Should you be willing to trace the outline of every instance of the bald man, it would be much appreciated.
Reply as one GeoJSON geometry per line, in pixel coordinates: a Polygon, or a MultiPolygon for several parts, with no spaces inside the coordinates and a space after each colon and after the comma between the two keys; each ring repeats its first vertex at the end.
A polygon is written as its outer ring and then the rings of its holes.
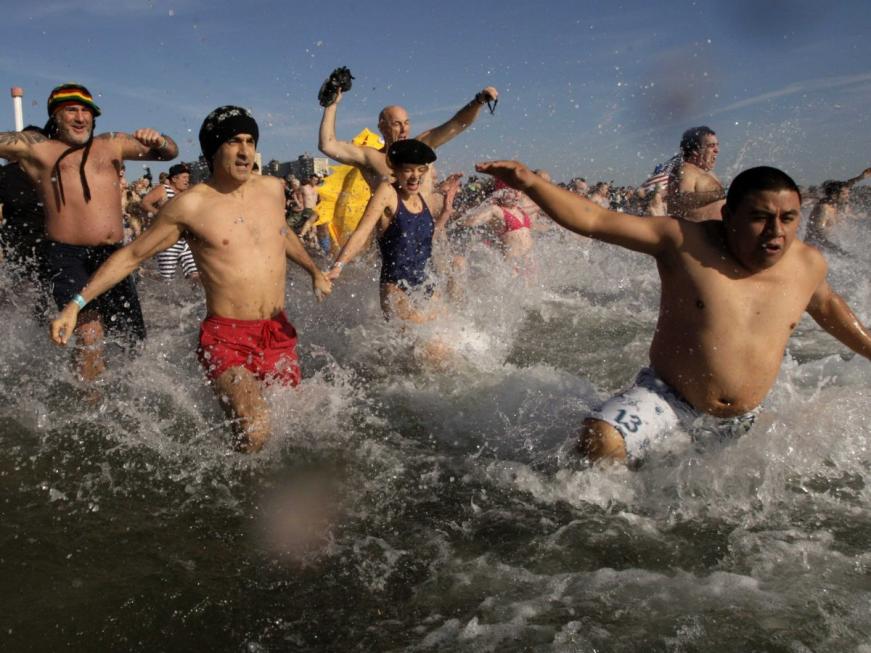
{"type": "MultiPolygon", "coordinates": [[[[319,150],[327,156],[341,163],[359,168],[373,192],[382,181],[392,180],[392,174],[386,160],[386,151],[394,142],[410,138],[411,128],[408,113],[405,108],[398,105],[386,106],[379,114],[378,127],[385,141],[384,147],[379,150],[369,147],[355,145],[353,142],[337,140],[335,132],[335,124],[337,108],[342,98],[342,93],[338,88],[335,101],[324,109],[319,135],[319,150]]],[[[474,122],[483,106],[498,99],[498,92],[492,85],[483,89],[451,118],[441,125],[424,131],[414,138],[435,150],[458,135],[474,122]]]]}

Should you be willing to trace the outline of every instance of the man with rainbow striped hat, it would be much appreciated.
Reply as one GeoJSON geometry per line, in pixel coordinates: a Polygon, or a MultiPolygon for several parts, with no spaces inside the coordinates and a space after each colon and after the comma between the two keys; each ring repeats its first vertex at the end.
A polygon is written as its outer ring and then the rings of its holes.
{"type": "MultiPolygon", "coordinates": [[[[138,129],[131,134],[116,132],[94,135],[95,119],[102,114],[87,88],[77,83],[66,83],[53,88],[47,100],[48,121],[43,132],[0,132],[0,157],[16,160],[34,183],[44,206],[46,239],[42,258],[52,295],[59,308],[80,297],[80,291],[96,268],[121,246],[123,236],[120,171],[124,160],[170,161],[178,155],[178,147],[171,138],[153,129],[138,129]]],[[[83,380],[93,380],[104,370],[103,341],[105,330],[117,331],[127,346],[135,345],[145,337],[145,328],[133,278],[129,278],[81,312],[74,332],[77,345],[75,353],[77,372],[83,380]]]]}

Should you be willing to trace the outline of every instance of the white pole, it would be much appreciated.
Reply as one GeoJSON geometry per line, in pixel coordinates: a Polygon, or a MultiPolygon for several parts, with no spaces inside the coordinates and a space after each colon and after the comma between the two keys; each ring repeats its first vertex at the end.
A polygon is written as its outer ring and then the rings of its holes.
{"type": "Polygon", "coordinates": [[[24,126],[23,115],[23,99],[24,92],[21,87],[11,87],[11,95],[13,99],[14,118],[16,131],[22,131],[24,126]]]}

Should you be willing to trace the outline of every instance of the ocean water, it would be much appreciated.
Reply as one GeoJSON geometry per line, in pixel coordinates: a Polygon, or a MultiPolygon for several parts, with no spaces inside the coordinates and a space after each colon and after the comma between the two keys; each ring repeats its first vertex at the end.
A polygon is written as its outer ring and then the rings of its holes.
{"type": "MultiPolygon", "coordinates": [[[[229,427],[199,369],[193,347],[204,306],[199,292],[181,280],[167,284],[148,277],[140,285],[150,339],[136,360],[116,357],[96,393],[74,381],[66,352],[54,347],[32,315],[33,292],[0,272],[0,314],[6,327],[0,346],[0,597],[0,648],[5,651],[771,651],[871,651],[871,421],[871,364],[844,349],[807,318],[798,327],[765,410],[751,432],[730,446],[699,454],[679,431],[639,471],[584,469],[565,446],[592,405],[630,382],[645,360],[658,306],[658,281],[652,259],[555,230],[538,238],[538,277],[519,281],[498,256],[481,247],[470,252],[464,294],[450,316],[431,328],[459,354],[446,370],[420,366],[412,337],[379,318],[376,263],[364,261],[348,268],[327,303],[314,302],[306,276],[291,270],[287,312],[298,328],[305,380],[297,390],[270,389],[275,435],[261,454],[249,457],[229,451],[229,427]]],[[[830,280],[867,325],[871,320],[868,256],[871,233],[867,222],[842,225],[832,239],[846,251],[831,256],[830,280]]]]}

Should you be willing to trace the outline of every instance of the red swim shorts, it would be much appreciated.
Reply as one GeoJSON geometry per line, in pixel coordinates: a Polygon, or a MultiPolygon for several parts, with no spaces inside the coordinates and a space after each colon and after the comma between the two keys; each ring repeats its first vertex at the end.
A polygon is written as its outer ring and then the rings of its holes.
{"type": "Polygon", "coordinates": [[[215,380],[229,368],[244,367],[260,379],[276,380],[282,384],[296,386],[302,377],[296,351],[297,332],[283,312],[268,320],[244,320],[214,316],[207,317],[201,325],[197,354],[209,380],[215,380]]]}

